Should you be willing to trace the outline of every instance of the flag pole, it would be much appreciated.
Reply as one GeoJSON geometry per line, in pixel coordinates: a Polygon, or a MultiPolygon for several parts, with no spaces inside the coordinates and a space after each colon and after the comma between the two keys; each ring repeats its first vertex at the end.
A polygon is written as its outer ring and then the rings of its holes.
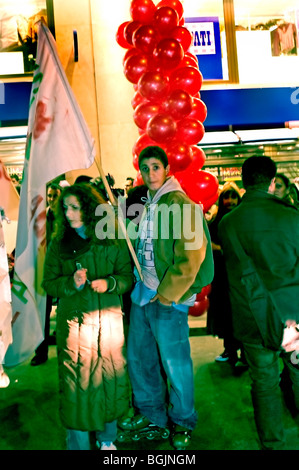
{"type": "MultiPolygon", "coordinates": [[[[118,217],[118,221],[121,229],[126,240],[129,249],[133,259],[135,265],[141,280],[143,280],[143,278],[140,265],[128,234],[122,217],[118,217]]],[[[101,178],[103,182],[108,195],[109,199],[111,203],[114,207],[117,207],[116,201],[103,170],[103,169],[97,158],[95,158],[95,162],[99,171],[101,178]]]]}

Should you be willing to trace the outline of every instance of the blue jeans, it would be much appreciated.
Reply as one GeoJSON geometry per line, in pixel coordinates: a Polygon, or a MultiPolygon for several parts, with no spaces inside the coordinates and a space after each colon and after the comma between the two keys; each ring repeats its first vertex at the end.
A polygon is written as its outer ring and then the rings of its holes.
{"type": "Polygon", "coordinates": [[[284,448],[285,440],[283,422],[283,408],[281,391],[279,386],[280,380],[280,369],[279,358],[281,357],[288,370],[293,386],[293,393],[297,409],[299,410],[299,374],[298,361],[292,360],[292,353],[284,353],[267,349],[260,344],[244,344],[245,355],[249,366],[249,372],[252,382],[252,398],[256,425],[261,444],[263,449],[269,449],[278,450],[284,448]]]}
{"type": "Polygon", "coordinates": [[[190,351],[188,319],[188,314],[171,307],[165,306],[156,301],[141,307],[133,303],[131,308],[127,355],[128,361],[128,368],[134,396],[134,406],[153,423],[164,428],[168,423],[168,419],[193,431],[197,421],[197,414],[194,407],[194,390],[193,367],[190,351]],[[167,378],[169,385],[169,392],[167,385],[167,378]]]}
{"type": "MultiPolygon", "coordinates": [[[[90,450],[90,444],[89,433],[88,431],[84,431],[69,429],[67,429],[67,450],[90,450]]],[[[105,429],[102,431],[96,431],[96,439],[100,442],[115,442],[117,435],[117,422],[116,420],[109,423],[105,423],[105,429]]]]}

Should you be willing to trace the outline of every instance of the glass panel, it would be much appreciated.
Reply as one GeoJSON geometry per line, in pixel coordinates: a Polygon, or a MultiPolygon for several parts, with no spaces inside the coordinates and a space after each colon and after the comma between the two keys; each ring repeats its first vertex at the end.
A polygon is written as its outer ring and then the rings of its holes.
{"type": "Polygon", "coordinates": [[[184,7],[185,27],[189,29],[193,35],[193,44],[189,51],[198,57],[199,67],[203,75],[204,80],[214,80],[221,79],[228,80],[228,69],[226,41],[223,6],[223,0],[186,0],[182,2],[184,7]]]}
{"type": "Polygon", "coordinates": [[[37,21],[43,18],[47,23],[47,11],[46,0],[10,0],[8,1],[0,0],[0,76],[28,73],[33,71],[36,54],[37,34],[37,21]]]}
{"type": "Polygon", "coordinates": [[[262,2],[258,0],[234,0],[238,61],[240,84],[293,85],[298,83],[299,69],[298,38],[299,14],[299,0],[266,0],[262,2]]]}

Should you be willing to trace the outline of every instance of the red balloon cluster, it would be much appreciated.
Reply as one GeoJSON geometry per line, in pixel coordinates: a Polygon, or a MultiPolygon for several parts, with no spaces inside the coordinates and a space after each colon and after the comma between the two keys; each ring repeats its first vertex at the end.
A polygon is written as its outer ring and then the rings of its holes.
{"type": "Polygon", "coordinates": [[[196,317],[200,316],[204,314],[208,311],[209,307],[209,299],[208,297],[211,291],[211,284],[209,284],[209,285],[203,288],[201,292],[197,294],[195,303],[191,308],[190,306],[188,314],[196,317]]]}
{"type": "Polygon", "coordinates": [[[156,7],[152,0],[132,0],[130,7],[131,20],[120,24],[116,34],[116,42],[126,50],[123,60],[123,68],[126,79],[133,84],[135,94],[132,100],[133,118],[140,135],[133,148],[133,164],[138,173],[134,185],[143,184],[138,165],[138,157],[141,150],[150,145],[158,145],[164,149],[168,157],[171,173],[175,175],[190,198],[195,202],[203,204],[203,210],[207,211],[218,198],[218,181],[214,176],[201,169],[205,162],[205,154],[198,144],[203,138],[205,129],[203,124],[207,116],[206,104],[199,98],[203,78],[198,66],[197,57],[188,51],[192,42],[192,36],[188,29],[184,27],[183,6],[179,0],[160,0],[156,7]]]}

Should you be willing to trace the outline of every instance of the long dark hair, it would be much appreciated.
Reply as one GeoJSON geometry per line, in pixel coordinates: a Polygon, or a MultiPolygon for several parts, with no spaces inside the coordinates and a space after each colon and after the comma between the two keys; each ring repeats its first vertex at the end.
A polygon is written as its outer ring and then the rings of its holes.
{"type": "Polygon", "coordinates": [[[92,186],[88,184],[80,183],[81,184],[76,184],[64,188],[59,198],[55,212],[56,230],[52,237],[59,240],[63,239],[65,232],[70,226],[65,214],[64,199],[69,196],[76,197],[80,205],[81,216],[87,238],[93,241],[100,242],[96,232],[96,226],[100,219],[96,215],[96,210],[100,204],[113,221],[111,226],[115,227],[115,239],[107,238],[100,241],[105,241],[108,243],[114,243],[117,236],[117,227],[115,215],[113,209],[92,186]]]}
{"type": "Polygon", "coordinates": [[[218,203],[218,211],[216,217],[219,222],[222,218],[228,212],[224,205],[223,200],[225,198],[229,197],[237,198],[238,200],[238,205],[239,205],[241,201],[241,197],[239,192],[232,187],[229,187],[229,188],[222,191],[219,196],[218,203]]]}

